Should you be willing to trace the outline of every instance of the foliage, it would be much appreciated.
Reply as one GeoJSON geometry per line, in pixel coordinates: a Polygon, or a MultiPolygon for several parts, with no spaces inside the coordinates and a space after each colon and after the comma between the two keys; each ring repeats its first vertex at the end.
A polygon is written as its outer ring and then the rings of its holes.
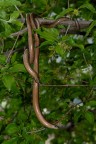
{"type": "Polygon", "coordinates": [[[55,134],[55,137],[52,141],[52,143],[57,144],[71,144],[69,143],[76,144],[87,144],[85,143],[91,144],[96,143],[96,26],[96,10],[95,1],[87,0],[83,1],[79,0],[78,1],[74,0],[67,1],[61,0],[18,0],[1,0],[0,3],[0,143],[5,144],[30,144],[33,142],[37,144],[44,144],[49,134],[55,134]],[[36,14],[39,17],[44,17],[48,19],[55,19],[59,18],[63,16],[67,16],[73,19],[89,20],[93,21],[91,25],[86,29],[81,32],[84,34],[74,34],[60,35],[58,28],[50,28],[52,29],[44,28],[38,29],[37,31],[41,39],[45,39],[40,45],[40,78],[43,83],[56,84],[72,84],[79,85],[77,84],[89,85],[89,87],[40,87],[40,103],[43,113],[45,107],[51,113],[43,115],[49,120],[53,122],[58,120],[62,124],[66,125],[68,122],[72,122],[72,127],[67,130],[51,130],[43,127],[37,119],[34,112],[30,101],[32,97],[31,87],[32,79],[26,71],[23,64],[22,57],[24,48],[27,47],[27,33],[25,33],[21,36],[14,37],[10,34],[19,31],[27,25],[24,21],[26,14],[31,12],[36,14]]]}

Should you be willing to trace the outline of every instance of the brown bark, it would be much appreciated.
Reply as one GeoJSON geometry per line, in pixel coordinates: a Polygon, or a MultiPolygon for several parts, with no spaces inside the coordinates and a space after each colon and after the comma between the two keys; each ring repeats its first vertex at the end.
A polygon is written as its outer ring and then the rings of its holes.
{"type": "MultiPolygon", "coordinates": [[[[77,33],[81,30],[86,28],[90,25],[92,21],[87,21],[81,20],[77,21],[79,20],[73,20],[66,18],[64,18],[64,20],[59,19],[57,20],[50,20],[42,18],[35,18],[38,19],[39,22],[41,27],[51,28],[49,27],[53,28],[51,27],[57,27],[59,25],[66,26],[64,28],[60,29],[60,33],[64,34],[65,32],[66,34],[66,30],[69,25],[69,27],[67,34],[68,33],[77,33]],[[55,24],[56,22],[56,26],[55,24]]],[[[22,30],[15,33],[12,33],[10,36],[14,37],[18,35],[18,34],[21,35],[23,35],[26,31],[27,33],[27,27],[23,29],[22,30]]]]}

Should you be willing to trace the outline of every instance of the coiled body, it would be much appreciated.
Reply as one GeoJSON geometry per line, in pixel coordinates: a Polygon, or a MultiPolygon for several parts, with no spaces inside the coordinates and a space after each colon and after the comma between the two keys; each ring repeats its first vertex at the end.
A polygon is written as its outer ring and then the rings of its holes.
{"type": "Polygon", "coordinates": [[[28,40],[29,50],[27,50],[27,48],[24,52],[23,58],[24,64],[26,69],[33,78],[34,79],[33,86],[33,96],[32,94],[33,100],[32,99],[33,105],[33,107],[36,115],[40,122],[46,127],[54,129],[57,129],[58,127],[50,123],[44,118],[40,109],[39,102],[39,38],[37,33],[35,32],[33,36],[34,36],[34,45],[33,42],[32,37],[31,33],[32,35],[32,30],[36,30],[34,29],[39,28],[39,24],[38,20],[34,20],[36,21],[34,22],[32,15],[28,15],[26,21],[27,19],[28,35],[28,40]],[[30,64],[33,64],[33,70],[30,65],[30,64]],[[29,54],[28,52],[29,51],[29,54]]]}

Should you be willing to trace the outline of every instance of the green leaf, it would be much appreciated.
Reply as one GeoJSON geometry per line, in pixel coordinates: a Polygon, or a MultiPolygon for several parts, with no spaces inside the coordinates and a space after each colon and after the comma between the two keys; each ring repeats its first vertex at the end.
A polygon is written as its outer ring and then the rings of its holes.
{"type": "Polygon", "coordinates": [[[0,9],[2,9],[12,6],[17,5],[21,5],[20,1],[16,0],[0,0],[0,9]]]}
{"type": "Polygon", "coordinates": [[[0,63],[3,64],[6,62],[6,57],[4,55],[0,55],[0,63]]]}
{"type": "Polygon", "coordinates": [[[44,9],[47,4],[47,1],[45,0],[39,0],[39,3],[37,0],[33,0],[33,2],[34,2],[36,7],[38,7],[38,11],[40,9],[44,9]]]}
{"type": "Polygon", "coordinates": [[[4,30],[0,33],[0,37],[4,37],[4,38],[10,35],[12,31],[12,29],[10,25],[6,22],[2,22],[3,24],[4,30]]]}
{"type": "Polygon", "coordinates": [[[15,73],[22,72],[26,72],[26,70],[23,64],[22,64],[16,63],[18,64],[14,64],[13,67],[10,68],[10,72],[17,72],[15,73]]]}
{"type": "Polygon", "coordinates": [[[38,1],[37,0],[33,0],[33,2],[34,2],[38,5],[42,6],[43,5],[47,5],[47,1],[45,0],[40,0],[38,4],[38,1]]]}
{"type": "Polygon", "coordinates": [[[17,19],[16,20],[12,22],[14,24],[18,26],[19,28],[20,26],[19,30],[23,25],[23,23],[17,19]]]}
{"type": "Polygon", "coordinates": [[[6,12],[4,10],[0,10],[0,18],[6,19],[6,12]]]}
{"type": "Polygon", "coordinates": [[[84,8],[85,10],[85,8],[89,10],[94,13],[96,13],[96,11],[92,4],[88,3],[84,4],[78,8],[80,9],[84,8]]]}
{"type": "Polygon", "coordinates": [[[14,22],[18,17],[20,12],[19,11],[15,11],[10,15],[10,19],[9,22],[14,22]]]}
{"type": "Polygon", "coordinates": [[[79,43],[79,44],[74,41],[76,40],[72,37],[71,37],[69,38],[67,39],[69,40],[66,40],[69,45],[70,43],[70,46],[72,46],[80,48],[82,50],[84,50],[84,45],[79,43]]]}
{"type": "Polygon", "coordinates": [[[11,34],[12,30],[11,26],[7,23],[4,23],[5,29],[4,34],[5,36],[9,36],[11,34]]]}
{"type": "Polygon", "coordinates": [[[64,52],[64,48],[59,46],[58,44],[55,48],[56,53],[62,56],[63,56],[64,52]]]}
{"type": "Polygon", "coordinates": [[[8,133],[10,135],[15,133],[18,132],[18,128],[16,124],[14,123],[9,124],[6,128],[7,135],[8,133]]]}
{"type": "Polygon", "coordinates": [[[45,142],[41,141],[40,140],[39,144],[45,144],[45,142]]]}
{"type": "Polygon", "coordinates": [[[84,45],[82,44],[76,44],[73,46],[80,48],[83,52],[84,48],[84,45]]]}
{"type": "Polygon", "coordinates": [[[94,21],[93,21],[87,30],[87,32],[85,36],[86,38],[88,36],[91,31],[96,25],[96,20],[94,21]]]}
{"type": "Polygon", "coordinates": [[[15,80],[13,76],[11,75],[3,75],[2,80],[5,86],[8,90],[9,91],[11,91],[13,87],[15,84],[15,80]]]}
{"type": "Polygon", "coordinates": [[[77,111],[75,112],[74,113],[74,122],[77,123],[78,122],[80,117],[82,116],[82,112],[80,110],[79,112],[77,111]]]}
{"type": "Polygon", "coordinates": [[[96,106],[96,101],[94,100],[93,101],[89,101],[89,102],[85,104],[88,106],[92,106],[92,107],[96,106]]]}
{"type": "Polygon", "coordinates": [[[57,19],[61,17],[63,17],[67,14],[75,10],[72,8],[67,8],[69,9],[65,9],[60,13],[59,14],[56,18],[57,19]]]}
{"type": "Polygon", "coordinates": [[[41,47],[50,45],[50,42],[49,41],[45,41],[41,43],[40,46],[41,47]]]}
{"type": "Polygon", "coordinates": [[[14,108],[14,112],[15,111],[19,110],[20,106],[21,106],[22,102],[20,98],[16,99],[17,98],[12,98],[14,99],[11,99],[10,103],[11,103],[10,107],[12,110],[12,112],[14,108]]]}
{"type": "Polygon", "coordinates": [[[8,140],[6,140],[1,144],[17,144],[18,139],[19,138],[15,137],[8,140]]]}
{"type": "Polygon", "coordinates": [[[95,123],[94,122],[94,116],[92,112],[85,112],[85,117],[87,121],[91,124],[95,123]]]}
{"type": "Polygon", "coordinates": [[[37,33],[41,36],[39,37],[46,39],[44,40],[51,42],[49,43],[53,43],[56,42],[57,38],[59,35],[59,33],[57,29],[53,28],[49,29],[45,28],[43,28],[43,31],[39,30],[37,30],[37,33]]]}
{"type": "Polygon", "coordinates": [[[17,53],[14,53],[11,58],[11,63],[14,63],[16,59],[17,53]]]}

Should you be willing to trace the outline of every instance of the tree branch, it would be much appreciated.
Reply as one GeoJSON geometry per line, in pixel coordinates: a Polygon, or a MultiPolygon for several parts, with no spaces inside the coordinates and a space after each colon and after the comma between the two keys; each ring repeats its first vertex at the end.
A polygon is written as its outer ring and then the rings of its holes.
{"type": "MultiPolygon", "coordinates": [[[[76,33],[80,32],[80,30],[87,28],[91,23],[93,21],[89,21],[79,20],[80,21],[76,20],[72,20],[67,18],[63,18],[56,20],[49,20],[42,18],[35,18],[38,19],[40,26],[43,27],[50,28],[55,27],[59,25],[65,26],[64,28],[60,29],[60,33],[63,34],[67,33],[66,32],[66,27],[68,27],[70,24],[70,27],[68,31],[68,33],[76,33]]],[[[10,36],[14,37],[18,35],[23,35],[26,31],[27,33],[27,27],[17,32],[11,34],[10,36]]]]}
{"type": "Polygon", "coordinates": [[[27,27],[17,32],[11,34],[10,36],[12,37],[16,37],[18,34],[19,36],[25,34],[23,33],[27,32],[27,27]]]}

